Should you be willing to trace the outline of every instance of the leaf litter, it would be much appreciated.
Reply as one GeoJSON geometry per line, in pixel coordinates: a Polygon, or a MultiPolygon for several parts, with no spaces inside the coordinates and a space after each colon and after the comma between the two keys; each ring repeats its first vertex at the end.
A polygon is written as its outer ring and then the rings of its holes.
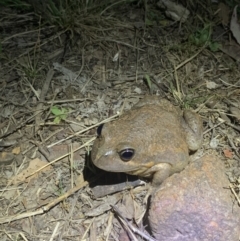
{"type": "MultiPolygon", "coordinates": [[[[101,9],[103,3],[71,13],[73,18],[60,18],[57,11],[41,15],[46,19],[40,20],[38,13],[44,13],[44,2],[34,14],[24,13],[6,6],[1,10],[1,48],[0,141],[1,152],[9,153],[1,156],[2,159],[8,158],[7,162],[1,161],[1,215],[0,222],[5,232],[0,234],[3,241],[9,232],[15,238],[21,237],[27,240],[44,240],[52,238],[66,240],[90,239],[90,237],[122,239],[126,237],[122,223],[113,213],[116,208],[126,219],[126,223],[146,233],[145,218],[147,207],[144,201],[147,188],[140,183],[131,185],[126,189],[115,184],[122,191],[93,199],[92,185],[100,180],[107,185],[112,180],[119,182],[120,177],[114,174],[104,173],[94,167],[89,160],[89,153],[99,124],[116,119],[123,111],[130,109],[145,94],[157,94],[184,108],[193,108],[203,117],[205,131],[202,152],[213,153],[223,160],[237,200],[239,190],[239,119],[240,100],[239,57],[239,26],[237,7],[233,6],[211,4],[206,10],[202,1],[196,15],[193,3],[189,2],[184,6],[168,1],[159,1],[160,8],[149,2],[147,8],[144,5],[124,2],[118,5],[112,2],[101,9]],[[60,118],[58,123],[54,122],[55,115],[50,111],[54,106],[59,110],[72,110],[64,112],[64,118],[60,118]],[[230,27],[233,38],[229,40],[225,26],[230,27]],[[219,43],[219,48],[214,52],[210,47],[219,43]],[[21,151],[14,152],[14,147],[21,151]],[[87,12],[92,10],[96,15],[87,12]],[[179,11],[187,15],[179,15],[179,11]],[[46,21],[44,26],[41,21],[46,21]]],[[[123,182],[128,181],[129,177],[123,176],[123,182]]],[[[137,241],[142,239],[135,233],[137,241]]],[[[110,184],[105,189],[112,189],[110,184]]]]}

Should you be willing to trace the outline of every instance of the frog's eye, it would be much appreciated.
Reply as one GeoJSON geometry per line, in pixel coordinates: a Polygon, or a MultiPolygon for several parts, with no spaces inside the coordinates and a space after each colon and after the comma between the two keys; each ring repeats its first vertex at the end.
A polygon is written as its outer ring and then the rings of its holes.
{"type": "Polygon", "coordinates": [[[126,161],[126,162],[131,160],[133,157],[135,153],[135,150],[131,148],[127,148],[125,149],[120,151],[119,154],[120,157],[122,161],[126,161]]]}
{"type": "Polygon", "coordinates": [[[102,125],[98,126],[97,131],[97,135],[100,136],[101,136],[102,129],[104,124],[100,124],[102,125]]]}

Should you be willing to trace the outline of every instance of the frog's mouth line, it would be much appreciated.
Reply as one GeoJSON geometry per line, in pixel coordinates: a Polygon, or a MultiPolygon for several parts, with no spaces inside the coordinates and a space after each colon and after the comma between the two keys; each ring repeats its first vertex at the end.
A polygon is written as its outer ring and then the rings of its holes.
{"type": "Polygon", "coordinates": [[[156,172],[152,170],[151,171],[151,167],[153,167],[153,164],[151,164],[153,163],[149,164],[139,167],[135,167],[131,170],[129,171],[125,171],[127,174],[139,176],[146,177],[150,177],[156,172]]]}
{"type": "Polygon", "coordinates": [[[109,172],[124,172],[128,174],[135,175],[139,175],[139,174],[147,172],[153,165],[137,166],[131,166],[119,168],[114,169],[113,167],[108,165],[109,166],[105,166],[94,164],[97,166],[101,169],[102,169],[109,172]]]}
{"type": "Polygon", "coordinates": [[[151,177],[156,171],[157,170],[153,169],[155,165],[153,161],[148,161],[147,163],[141,164],[137,163],[136,165],[136,162],[132,160],[128,162],[124,162],[120,161],[114,163],[116,164],[108,164],[112,162],[104,155],[101,156],[95,159],[94,164],[99,168],[109,172],[116,172],[114,173],[121,172],[126,173],[132,175],[140,176],[145,177],[151,177]]]}
{"type": "Polygon", "coordinates": [[[147,168],[142,168],[144,169],[133,170],[135,171],[130,171],[126,172],[127,174],[132,175],[140,176],[145,177],[151,177],[153,174],[153,172],[147,172],[150,170],[147,168]]]}

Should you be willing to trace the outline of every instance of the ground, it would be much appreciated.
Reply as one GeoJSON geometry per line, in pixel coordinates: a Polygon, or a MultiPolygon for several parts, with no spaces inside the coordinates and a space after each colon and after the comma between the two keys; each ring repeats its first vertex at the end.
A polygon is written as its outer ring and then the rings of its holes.
{"type": "Polygon", "coordinates": [[[97,1],[91,5],[68,6],[63,11],[54,0],[57,10],[42,1],[42,5],[37,5],[30,1],[31,5],[12,7],[7,4],[0,8],[1,21],[0,26],[0,67],[0,145],[1,151],[0,164],[1,170],[0,179],[1,189],[0,208],[1,240],[108,240],[124,240],[125,236],[120,219],[114,214],[112,206],[118,203],[118,212],[129,221],[133,218],[141,231],[148,231],[144,216],[148,212],[144,198],[148,189],[140,182],[133,182],[134,188],[113,194],[95,192],[92,187],[98,185],[100,180],[107,184],[113,179],[119,180],[119,175],[103,173],[91,163],[89,153],[99,125],[117,118],[123,111],[128,110],[144,95],[151,94],[166,98],[183,109],[190,108],[197,112],[202,117],[204,126],[204,144],[197,154],[214,153],[224,162],[232,190],[235,194],[236,202],[238,201],[239,155],[240,86],[238,29],[231,27],[235,24],[239,29],[234,11],[234,1],[220,4],[212,3],[208,6],[200,1],[194,5],[187,1],[182,2],[190,14],[185,19],[175,20],[167,11],[167,7],[153,1],[111,2],[97,1]]]}

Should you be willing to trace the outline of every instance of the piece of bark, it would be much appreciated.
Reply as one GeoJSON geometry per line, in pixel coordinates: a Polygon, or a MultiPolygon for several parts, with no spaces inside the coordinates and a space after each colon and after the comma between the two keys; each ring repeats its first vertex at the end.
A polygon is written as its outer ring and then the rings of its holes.
{"type": "Polygon", "coordinates": [[[124,182],[117,184],[106,185],[96,186],[92,188],[92,191],[95,198],[99,198],[108,195],[121,191],[125,190],[130,189],[137,186],[142,185],[145,183],[139,179],[136,180],[124,182]]]}

